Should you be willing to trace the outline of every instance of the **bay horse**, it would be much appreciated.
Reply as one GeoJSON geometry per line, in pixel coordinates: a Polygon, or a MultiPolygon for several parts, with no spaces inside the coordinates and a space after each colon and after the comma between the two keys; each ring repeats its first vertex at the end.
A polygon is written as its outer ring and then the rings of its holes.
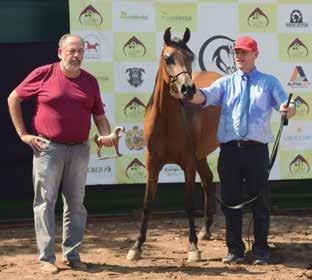
{"type": "Polygon", "coordinates": [[[193,204],[193,193],[195,185],[196,170],[199,174],[204,197],[204,224],[199,234],[201,239],[210,239],[210,233],[209,228],[212,223],[212,215],[209,210],[209,195],[214,189],[212,173],[207,163],[207,155],[217,148],[216,133],[219,117],[219,108],[209,106],[207,109],[203,109],[198,105],[194,105],[186,101],[191,99],[196,91],[196,80],[200,81],[197,86],[206,86],[221,75],[212,72],[208,77],[203,73],[197,73],[192,81],[192,64],[194,55],[187,45],[190,38],[190,31],[187,27],[182,39],[175,38],[171,39],[171,31],[168,27],[164,33],[164,44],[161,54],[159,67],[155,82],[153,93],[146,107],[144,123],[144,137],[146,148],[145,156],[146,176],[146,187],[141,222],[140,231],[135,243],[128,252],[127,259],[132,260],[141,258],[142,246],[145,241],[150,211],[150,202],[155,199],[159,174],[165,164],[173,163],[179,165],[184,172],[185,182],[185,207],[189,223],[189,244],[188,261],[200,261],[200,254],[197,247],[197,238],[194,221],[193,204]]]}

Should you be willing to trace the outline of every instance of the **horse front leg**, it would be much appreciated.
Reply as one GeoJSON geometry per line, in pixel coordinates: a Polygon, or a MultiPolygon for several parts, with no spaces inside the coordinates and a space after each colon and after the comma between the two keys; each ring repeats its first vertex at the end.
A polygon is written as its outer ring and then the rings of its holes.
{"type": "Polygon", "coordinates": [[[155,198],[156,197],[158,177],[159,173],[159,168],[156,169],[158,170],[147,170],[147,182],[146,184],[144,200],[142,213],[140,229],[138,237],[136,239],[135,243],[130,249],[127,255],[127,259],[129,260],[133,260],[140,259],[142,256],[142,247],[146,239],[146,235],[148,226],[149,218],[151,211],[150,209],[151,203],[155,198]]]}
{"type": "Polygon", "coordinates": [[[208,165],[206,158],[199,161],[198,160],[197,170],[200,176],[201,180],[201,185],[204,196],[204,210],[203,225],[198,235],[198,238],[202,240],[209,240],[211,236],[210,228],[212,224],[213,220],[212,209],[210,206],[210,194],[214,192],[215,188],[213,182],[213,175],[208,165]]]}
{"type": "Polygon", "coordinates": [[[189,242],[188,261],[190,262],[199,261],[201,260],[201,256],[197,246],[198,238],[197,240],[195,225],[194,212],[194,208],[193,195],[195,183],[195,177],[196,173],[195,168],[189,168],[189,166],[185,172],[185,208],[189,223],[189,242]]]}

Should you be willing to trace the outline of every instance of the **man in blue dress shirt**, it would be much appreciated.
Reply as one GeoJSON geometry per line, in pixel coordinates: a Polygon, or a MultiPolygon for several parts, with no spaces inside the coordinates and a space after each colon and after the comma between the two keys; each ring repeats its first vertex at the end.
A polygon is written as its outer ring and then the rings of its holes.
{"type": "MultiPolygon", "coordinates": [[[[267,264],[269,257],[269,247],[267,242],[269,230],[270,217],[269,206],[269,189],[267,175],[269,159],[268,143],[273,142],[273,137],[270,124],[272,109],[287,113],[287,118],[293,117],[296,111],[294,101],[290,103],[288,108],[286,104],[288,97],[280,83],[274,76],[262,73],[255,66],[255,62],[258,55],[257,43],[252,37],[244,36],[237,39],[234,45],[234,53],[236,66],[238,70],[232,74],[221,78],[214,82],[211,86],[197,90],[191,102],[205,106],[212,105],[222,106],[217,136],[220,146],[220,152],[218,162],[218,173],[220,178],[221,192],[221,198],[226,205],[236,205],[241,203],[243,198],[243,183],[247,183],[249,195],[253,196],[262,193],[252,205],[254,223],[254,242],[252,248],[255,264],[267,264]]],[[[221,260],[225,263],[238,263],[244,261],[245,244],[242,240],[242,210],[222,207],[226,224],[226,243],[228,250],[228,255],[221,260]]]]}

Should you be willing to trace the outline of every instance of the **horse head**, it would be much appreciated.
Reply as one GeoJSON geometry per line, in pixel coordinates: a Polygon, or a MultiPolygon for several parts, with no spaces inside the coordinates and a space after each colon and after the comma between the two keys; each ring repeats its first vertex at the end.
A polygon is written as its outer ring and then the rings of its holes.
{"type": "Polygon", "coordinates": [[[164,77],[168,82],[170,86],[170,93],[173,97],[184,100],[191,100],[196,91],[196,87],[192,80],[192,63],[194,59],[194,55],[187,45],[190,38],[190,31],[187,27],[182,39],[176,38],[171,39],[171,32],[169,26],[164,33],[164,45],[161,56],[161,61],[166,77],[164,77]]]}

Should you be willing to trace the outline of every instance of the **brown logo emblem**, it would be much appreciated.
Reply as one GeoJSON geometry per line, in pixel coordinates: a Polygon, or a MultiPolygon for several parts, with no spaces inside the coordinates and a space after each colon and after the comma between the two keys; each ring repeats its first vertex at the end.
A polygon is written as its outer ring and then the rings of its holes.
{"type": "Polygon", "coordinates": [[[248,24],[250,27],[257,28],[262,28],[268,26],[269,22],[269,20],[265,13],[259,8],[257,8],[249,15],[248,20],[248,24]]]}
{"type": "Polygon", "coordinates": [[[289,57],[304,57],[308,56],[309,53],[308,49],[299,38],[296,38],[289,46],[287,50],[287,53],[289,57]]]}
{"type": "Polygon", "coordinates": [[[103,21],[103,19],[100,13],[91,5],[89,5],[82,11],[79,17],[79,22],[84,25],[100,25],[103,21]]]}
{"type": "Polygon", "coordinates": [[[308,173],[310,170],[310,166],[307,160],[301,155],[297,155],[291,163],[290,162],[289,169],[290,173],[294,175],[301,176],[308,173]]]}
{"type": "Polygon", "coordinates": [[[141,161],[136,158],[134,160],[130,162],[126,169],[126,176],[129,178],[135,179],[137,181],[145,177],[145,166],[141,161]]]}
{"type": "Polygon", "coordinates": [[[146,53],[146,48],[142,42],[137,38],[134,36],[130,38],[123,47],[123,52],[125,56],[136,57],[143,57],[146,53]]]}

